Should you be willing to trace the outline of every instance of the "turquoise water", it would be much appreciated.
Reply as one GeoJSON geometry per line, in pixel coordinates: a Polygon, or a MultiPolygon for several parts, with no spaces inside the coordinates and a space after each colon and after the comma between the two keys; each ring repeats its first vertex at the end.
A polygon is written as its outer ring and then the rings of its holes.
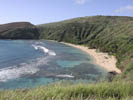
{"type": "Polygon", "coordinates": [[[80,65],[80,64],[85,62],[83,61],[69,61],[57,60],[56,63],[60,66],[64,68],[75,67],[76,65],[80,65]]]}
{"type": "Polygon", "coordinates": [[[38,41],[36,40],[0,40],[0,89],[7,89],[26,88],[30,88],[42,85],[46,85],[51,83],[55,83],[63,80],[65,83],[65,79],[66,81],[75,82],[96,82],[100,80],[104,80],[106,78],[107,72],[99,66],[92,63],[92,58],[84,52],[80,50],[60,43],[43,40],[38,41]]]}

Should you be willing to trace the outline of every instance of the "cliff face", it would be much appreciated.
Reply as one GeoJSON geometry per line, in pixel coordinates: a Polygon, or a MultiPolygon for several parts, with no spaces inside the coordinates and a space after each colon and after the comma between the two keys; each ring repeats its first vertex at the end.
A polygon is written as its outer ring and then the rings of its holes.
{"type": "Polygon", "coordinates": [[[37,27],[28,22],[14,22],[16,23],[11,23],[0,25],[0,39],[39,39],[39,32],[37,28],[35,28],[37,27]]]}
{"type": "Polygon", "coordinates": [[[117,63],[117,67],[124,71],[123,76],[124,77],[132,78],[133,68],[133,24],[133,17],[128,17],[108,16],[95,16],[93,17],[85,17],[77,18],[60,22],[46,24],[38,25],[38,27],[40,31],[40,38],[43,39],[50,39],[60,41],[68,42],[76,44],[84,44],[89,46],[87,47],[98,49],[103,52],[107,52],[116,56],[118,61],[117,63]]]}

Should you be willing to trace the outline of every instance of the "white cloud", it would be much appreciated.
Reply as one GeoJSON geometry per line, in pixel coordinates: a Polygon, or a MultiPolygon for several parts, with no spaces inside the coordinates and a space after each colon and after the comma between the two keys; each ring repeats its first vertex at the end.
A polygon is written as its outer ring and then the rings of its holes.
{"type": "Polygon", "coordinates": [[[76,3],[81,5],[86,3],[88,0],[75,0],[76,3]]]}
{"type": "Polygon", "coordinates": [[[133,12],[133,6],[131,5],[127,5],[129,6],[122,7],[118,9],[117,8],[114,12],[118,13],[125,12],[133,12]]]}

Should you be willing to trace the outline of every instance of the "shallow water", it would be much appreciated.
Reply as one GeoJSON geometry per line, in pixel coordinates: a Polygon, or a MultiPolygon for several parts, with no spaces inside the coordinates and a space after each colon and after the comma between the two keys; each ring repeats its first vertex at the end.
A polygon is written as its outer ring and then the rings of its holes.
{"type": "Polygon", "coordinates": [[[60,43],[43,40],[38,41],[36,40],[0,40],[0,89],[8,89],[25,88],[29,88],[56,82],[61,81],[69,80],[71,82],[82,82],[80,81],[87,82],[94,82],[105,79],[107,74],[106,70],[103,69],[96,65],[92,63],[92,60],[89,55],[88,55],[80,50],[60,43]]]}

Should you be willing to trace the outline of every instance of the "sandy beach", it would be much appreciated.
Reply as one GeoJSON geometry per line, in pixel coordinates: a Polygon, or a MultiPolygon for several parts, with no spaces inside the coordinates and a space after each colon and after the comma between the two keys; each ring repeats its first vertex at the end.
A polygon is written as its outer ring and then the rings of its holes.
{"type": "Polygon", "coordinates": [[[113,71],[118,73],[119,75],[121,72],[121,70],[116,67],[116,65],[117,59],[113,56],[108,55],[108,53],[97,52],[96,49],[87,49],[89,48],[81,45],[77,45],[68,43],[61,42],[64,44],[77,48],[87,53],[91,56],[92,56],[95,62],[93,63],[97,63],[95,64],[99,65],[104,68],[109,72],[112,72],[113,71]]]}

